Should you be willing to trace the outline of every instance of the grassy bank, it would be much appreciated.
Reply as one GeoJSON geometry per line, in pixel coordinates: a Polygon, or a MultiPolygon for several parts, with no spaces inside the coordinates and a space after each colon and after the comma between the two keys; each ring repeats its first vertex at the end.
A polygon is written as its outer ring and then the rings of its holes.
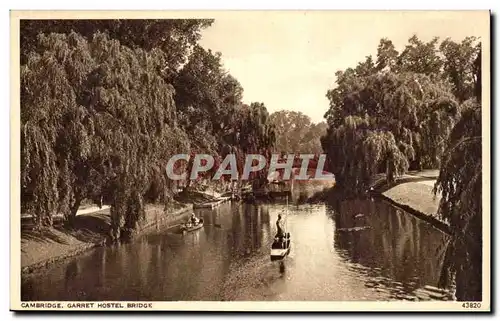
{"type": "Polygon", "coordinates": [[[449,232],[448,225],[437,215],[439,204],[441,198],[439,194],[434,196],[433,189],[438,173],[437,169],[418,172],[411,172],[398,179],[395,183],[388,184],[382,174],[373,178],[372,182],[373,194],[387,201],[393,205],[399,207],[408,212],[430,223],[439,229],[447,233],[449,232]]]}
{"type": "MultiPolygon", "coordinates": [[[[59,224],[38,231],[34,229],[29,220],[23,220],[21,234],[21,268],[23,274],[30,273],[53,263],[76,255],[95,247],[107,244],[109,237],[111,225],[111,221],[109,208],[101,209],[95,207],[92,213],[87,206],[76,216],[74,226],[71,230],[59,224]]],[[[129,232],[129,237],[135,237],[161,226],[165,228],[176,225],[187,218],[190,214],[194,204],[210,201],[218,196],[211,192],[187,192],[179,195],[169,206],[150,204],[146,205],[144,220],[140,221],[135,230],[129,232]]]]}
{"type": "Polygon", "coordinates": [[[75,227],[71,229],[66,228],[61,225],[57,225],[39,230],[33,230],[29,224],[23,224],[21,232],[21,267],[23,273],[28,273],[52,263],[74,255],[78,254],[91,248],[105,244],[109,233],[110,223],[109,208],[98,212],[78,215],[75,220],[75,227]]]}

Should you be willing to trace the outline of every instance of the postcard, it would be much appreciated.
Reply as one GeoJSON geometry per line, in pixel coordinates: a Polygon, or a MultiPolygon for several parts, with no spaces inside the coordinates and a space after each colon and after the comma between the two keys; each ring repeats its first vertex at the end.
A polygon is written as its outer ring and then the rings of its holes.
{"type": "Polygon", "coordinates": [[[11,307],[15,311],[461,311],[466,312],[491,311],[490,204],[490,11],[318,11],[11,11],[11,307]]]}

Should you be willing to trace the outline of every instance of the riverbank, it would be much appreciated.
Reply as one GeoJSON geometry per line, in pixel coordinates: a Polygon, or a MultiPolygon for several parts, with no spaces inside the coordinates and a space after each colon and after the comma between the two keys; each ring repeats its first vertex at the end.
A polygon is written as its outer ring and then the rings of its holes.
{"type": "Polygon", "coordinates": [[[441,197],[439,193],[434,195],[433,190],[438,174],[438,170],[428,170],[419,172],[411,172],[398,179],[395,183],[388,185],[383,174],[373,178],[371,186],[372,190],[372,194],[387,201],[393,205],[402,209],[428,222],[445,233],[449,233],[449,225],[441,219],[438,214],[438,210],[441,197]]]}
{"type": "MultiPolygon", "coordinates": [[[[110,211],[109,207],[100,208],[96,207],[91,208],[87,207],[80,210],[75,219],[74,226],[71,230],[61,225],[45,228],[40,231],[33,230],[29,224],[22,224],[21,237],[21,269],[23,274],[29,274],[51,264],[82,253],[93,248],[106,245],[109,238],[111,225],[110,211]]],[[[127,236],[131,238],[138,236],[156,228],[168,228],[179,224],[189,216],[193,209],[193,205],[212,201],[218,197],[217,193],[211,191],[201,192],[192,191],[182,194],[166,207],[164,205],[148,204],[145,209],[145,218],[138,223],[136,229],[129,232],[127,236]]]]}

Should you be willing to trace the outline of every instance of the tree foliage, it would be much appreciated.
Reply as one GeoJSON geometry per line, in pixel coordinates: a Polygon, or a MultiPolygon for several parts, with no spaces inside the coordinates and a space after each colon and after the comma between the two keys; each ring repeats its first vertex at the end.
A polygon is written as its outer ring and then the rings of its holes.
{"type": "Polygon", "coordinates": [[[106,33],[112,39],[116,39],[123,45],[132,49],[139,48],[148,51],[155,49],[160,49],[161,55],[157,58],[161,60],[160,69],[162,74],[170,80],[185,61],[190,52],[201,36],[201,30],[211,26],[214,20],[206,19],[114,19],[101,20],[97,19],[84,19],[76,20],[67,19],[63,20],[21,20],[21,35],[20,39],[21,49],[21,64],[25,63],[27,55],[32,51],[39,49],[37,37],[42,34],[53,33],[66,34],[73,31],[81,35],[90,41],[96,32],[106,33]]]}
{"type": "Polygon", "coordinates": [[[271,114],[271,123],[274,125],[276,133],[276,151],[288,153],[299,153],[320,154],[322,151],[320,139],[326,132],[326,122],[314,123],[311,121],[310,117],[300,112],[293,111],[281,110],[271,114]]]}
{"type": "Polygon", "coordinates": [[[476,66],[473,78],[480,81],[475,81],[474,86],[470,91],[475,93],[475,97],[464,102],[460,119],[454,127],[448,139],[439,174],[434,190],[441,193],[441,199],[439,211],[443,219],[450,223],[452,234],[449,255],[445,263],[445,269],[456,274],[456,293],[457,299],[467,301],[481,300],[482,294],[482,194],[482,138],[481,85],[481,58],[480,53],[474,62],[476,66]]]}
{"type": "Polygon", "coordinates": [[[480,300],[482,293],[482,217],[481,66],[480,45],[476,38],[468,37],[459,43],[447,38],[440,43],[437,37],[426,43],[414,36],[409,39],[407,46],[399,53],[389,39],[382,39],[378,48],[376,62],[369,56],[355,67],[336,72],[338,86],[328,91],[327,96],[331,106],[325,115],[328,125],[328,132],[322,139],[322,145],[328,155],[329,167],[335,174],[339,185],[350,191],[361,192],[367,188],[371,177],[376,173],[386,172],[389,183],[409,169],[434,168],[441,169],[434,191],[442,194],[439,212],[443,219],[451,225],[452,237],[444,270],[456,276],[456,295],[459,300],[480,300]]]}
{"type": "MultiPolygon", "coordinates": [[[[257,103],[247,106],[242,103],[243,89],[237,80],[224,70],[220,54],[201,48],[197,43],[201,29],[211,25],[211,20],[86,20],[82,21],[59,20],[55,21],[22,21],[21,44],[21,163],[22,212],[34,215],[37,225],[50,224],[54,213],[64,213],[70,224],[84,198],[111,204],[112,237],[117,240],[125,229],[133,229],[144,214],[144,205],[149,202],[170,203],[176,182],[171,181],[166,174],[166,163],[173,154],[208,153],[219,159],[227,150],[239,153],[269,149],[274,143],[274,136],[264,104],[257,103]]],[[[177,171],[189,168],[193,163],[177,165],[177,171]]],[[[214,175],[212,171],[204,176],[214,175]]]]}
{"type": "Polygon", "coordinates": [[[460,113],[460,108],[463,97],[469,97],[475,78],[469,74],[475,67],[469,56],[477,57],[477,48],[471,37],[458,44],[448,39],[439,44],[437,37],[428,42],[421,41],[417,36],[412,36],[400,54],[389,39],[381,39],[377,52],[376,62],[370,55],[356,66],[336,73],[336,87],[328,91],[327,96],[330,102],[330,107],[325,116],[328,126],[327,134],[322,138],[323,149],[327,152],[329,169],[335,173],[339,182],[347,189],[357,192],[364,191],[372,175],[385,171],[390,182],[409,169],[438,168],[446,145],[446,141],[460,113]],[[457,71],[457,67],[452,61],[461,61],[463,68],[457,71]],[[456,82],[470,85],[459,87],[456,82]]]}
{"type": "Polygon", "coordinates": [[[23,111],[21,116],[22,136],[23,189],[24,201],[29,212],[48,216],[55,211],[67,213],[69,208],[77,208],[81,199],[96,195],[109,195],[115,226],[114,232],[118,233],[123,224],[131,228],[139,218],[146,195],[154,199],[161,199],[168,196],[156,194],[161,191],[166,193],[167,183],[164,168],[169,157],[190,147],[183,131],[175,126],[175,107],[173,87],[165,82],[157,70],[155,51],[148,53],[141,49],[131,49],[101,33],[96,33],[90,43],[74,32],[68,35],[53,34],[39,37],[39,48],[43,55],[31,52],[21,74],[23,111]]]}
{"type": "Polygon", "coordinates": [[[467,37],[462,42],[457,43],[449,39],[447,39],[440,44],[440,49],[444,57],[443,61],[445,77],[449,79],[453,85],[453,91],[458,100],[462,102],[478,96],[474,91],[480,81],[480,72],[478,72],[478,66],[476,62],[480,54],[480,44],[475,37],[467,37]]]}
{"type": "Polygon", "coordinates": [[[191,138],[200,149],[217,151],[222,143],[224,138],[233,127],[236,110],[241,107],[243,89],[238,81],[223,69],[220,53],[214,53],[199,46],[195,46],[187,64],[182,68],[174,82],[176,92],[175,96],[180,123],[187,132],[192,134],[191,138]],[[214,137],[212,141],[204,140],[208,135],[214,137]]]}
{"type": "Polygon", "coordinates": [[[453,124],[457,110],[457,104],[445,83],[432,81],[427,75],[408,72],[398,74],[390,72],[377,73],[364,77],[358,77],[352,70],[340,75],[341,81],[336,89],[330,91],[328,95],[332,105],[327,115],[328,131],[322,140],[323,147],[329,158],[329,169],[334,172],[346,187],[354,191],[365,191],[372,175],[385,171],[390,181],[407,171],[414,160],[420,166],[424,165],[435,166],[444,147],[444,142],[453,124]]]}

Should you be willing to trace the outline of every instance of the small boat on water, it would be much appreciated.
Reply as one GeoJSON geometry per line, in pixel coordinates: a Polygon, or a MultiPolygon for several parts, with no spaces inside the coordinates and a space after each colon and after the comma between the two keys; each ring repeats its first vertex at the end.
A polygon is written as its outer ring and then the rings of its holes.
{"type": "Polygon", "coordinates": [[[191,222],[185,223],[181,225],[181,231],[184,232],[189,232],[197,230],[203,227],[204,226],[204,222],[202,218],[200,218],[196,224],[194,224],[191,222]]]}

